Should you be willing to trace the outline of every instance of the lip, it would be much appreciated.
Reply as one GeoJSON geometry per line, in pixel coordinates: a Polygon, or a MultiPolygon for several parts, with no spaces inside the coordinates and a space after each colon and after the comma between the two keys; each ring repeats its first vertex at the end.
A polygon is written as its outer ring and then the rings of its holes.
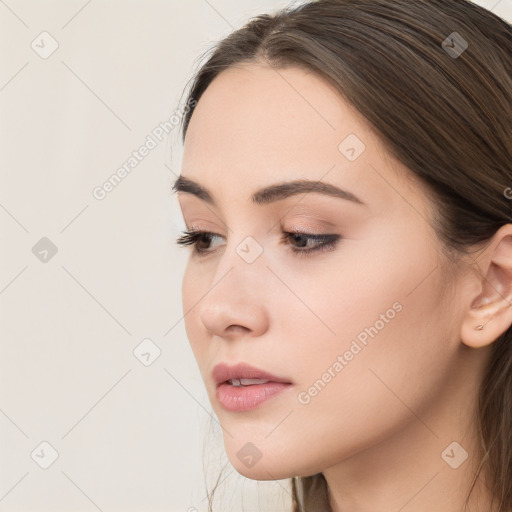
{"type": "Polygon", "coordinates": [[[291,387],[292,383],[286,379],[256,368],[244,363],[240,363],[233,366],[222,363],[215,366],[212,373],[212,376],[216,384],[216,397],[223,407],[227,410],[233,412],[241,412],[250,410],[259,406],[271,398],[291,387]],[[239,379],[242,378],[261,378],[269,381],[261,384],[255,384],[247,386],[234,386],[227,381],[230,379],[239,379]]]}
{"type": "Polygon", "coordinates": [[[259,369],[245,363],[241,363],[231,366],[224,363],[219,363],[213,368],[212,375],[213,379],[217,387],[231,379],[250,378],[259,378],[278,383],[284,383],[291,384],[291,382],[285,378],[270,374],[271,373],[259,369]]]}

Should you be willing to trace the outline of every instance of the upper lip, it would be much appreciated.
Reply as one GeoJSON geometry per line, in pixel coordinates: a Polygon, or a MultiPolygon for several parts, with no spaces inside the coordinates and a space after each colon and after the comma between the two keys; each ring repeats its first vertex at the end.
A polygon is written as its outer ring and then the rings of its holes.
{"type": "Polygon", "coordinates": [[[231,379],[252,378],[259,378],[274,382],[291,383],[284,378],[271,374],[267,372],[251,366],[245,363],[239,363],[233,366],[228,365],[224,363],[219,363],[214,368],[212,372],[212,376],[217,386],[231,379]]]}

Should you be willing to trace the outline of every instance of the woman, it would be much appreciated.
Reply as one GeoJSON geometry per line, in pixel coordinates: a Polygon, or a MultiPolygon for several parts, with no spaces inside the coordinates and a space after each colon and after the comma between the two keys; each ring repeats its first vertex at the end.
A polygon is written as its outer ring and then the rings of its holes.
{"type": "Polygon", "coordinates": [[[177,242],[192,248],[182,285],[186,330],[214,410],[222,427],[227,457],[239,473],[254,480],[291,479],[294,510],[346,512],[387,511],[512,511],[512,29],[503,19],[465,0],[319,0],[258,17],[220,42],[198,72],[187,96],[190,109],[183,121],[184,156],[181,175],[174,185],[187,229],[177,242]]]}

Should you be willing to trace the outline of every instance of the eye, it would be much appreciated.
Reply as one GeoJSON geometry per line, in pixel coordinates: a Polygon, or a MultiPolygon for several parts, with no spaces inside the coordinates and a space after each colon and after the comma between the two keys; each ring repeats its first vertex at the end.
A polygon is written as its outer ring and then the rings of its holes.
{"type": "MultiPolygon", "coordinates": [[[[318,235],[299,232],[288,232],[284,231],[280,242],[290,246],[290,250],[295,254],[299,256],[305,256],[314,253],[321,253],[335,248],[342,236],[337,234],[324,234],[318,235]],[[308,246],[309,243],[313,243],[313,246],[308,246]]],[[[201,244],[208,246],[212,238],[221,236],[212,232],[196,230],[192,230],[182,231],[183,235],[176,240],[176,243],[183,246],[193,246],[193,254],[201,256],[214,252],[201,244]]]]}
{"type": "Polygon", "coordinates": [[[299,232],[284,232],[281,240],[283,244],[290,245],[290,248],[293,253],[300,256],[304,256],[316,253],[322,253],[326,251],[334,249],[337,244],[342,237],[337,234],[324,234],[318,235],[299,232]],[[296,246],[290,244],[290,240],[299,245],[296,246]],[[312,241],[313,246],[306,246],[312,241]]]}
{"type": "Polygon", "coordinates": [[[207,248],[201,246],[202,243],[207,245],[211,242],[211,238],[221,236],[211,232],[196,230],[195,229],[182,231],[183,235],[179,237],[176,241],[177,244],[184,246],[193,246],[193,250],[194,254],[201,254],[208,253],[213,252],[207,248]]]}

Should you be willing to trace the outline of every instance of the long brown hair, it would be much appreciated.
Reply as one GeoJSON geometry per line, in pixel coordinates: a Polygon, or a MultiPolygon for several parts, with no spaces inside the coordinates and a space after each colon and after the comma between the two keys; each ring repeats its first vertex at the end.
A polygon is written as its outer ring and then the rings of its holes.
{"type": "MultiPolygon", "coordinates": [[[[432,195],[438,235],[445,250],[454,258],[489,240],[499,227],[512,221],[510,195],[505,192],[512,184],[512,32],[510,24],[491,12],[466,0],[318,0],[290,6],[275,13],[257,16],[216,44],[207,59],[193,78],[186,103],[196,103],[215,76],[236,63],[262,61],[277,69],[296,65],[325,78],[368,120],[390,152],[424,183],[432,195]]],[[[512,327],[494,342],[492,357],[480,387],[478,416],[481,450],[481,462],[469,494],[473,489],[478,474],[484,467],[489,477],[488,486],[500,512],[512,512],[512,327]]],[[[320,474],[291,480],[294,512],[330,511],[325,478],[320,474]]],[[[184,143],[193,108],[182,119],[182,139],[184,143]]]]}

